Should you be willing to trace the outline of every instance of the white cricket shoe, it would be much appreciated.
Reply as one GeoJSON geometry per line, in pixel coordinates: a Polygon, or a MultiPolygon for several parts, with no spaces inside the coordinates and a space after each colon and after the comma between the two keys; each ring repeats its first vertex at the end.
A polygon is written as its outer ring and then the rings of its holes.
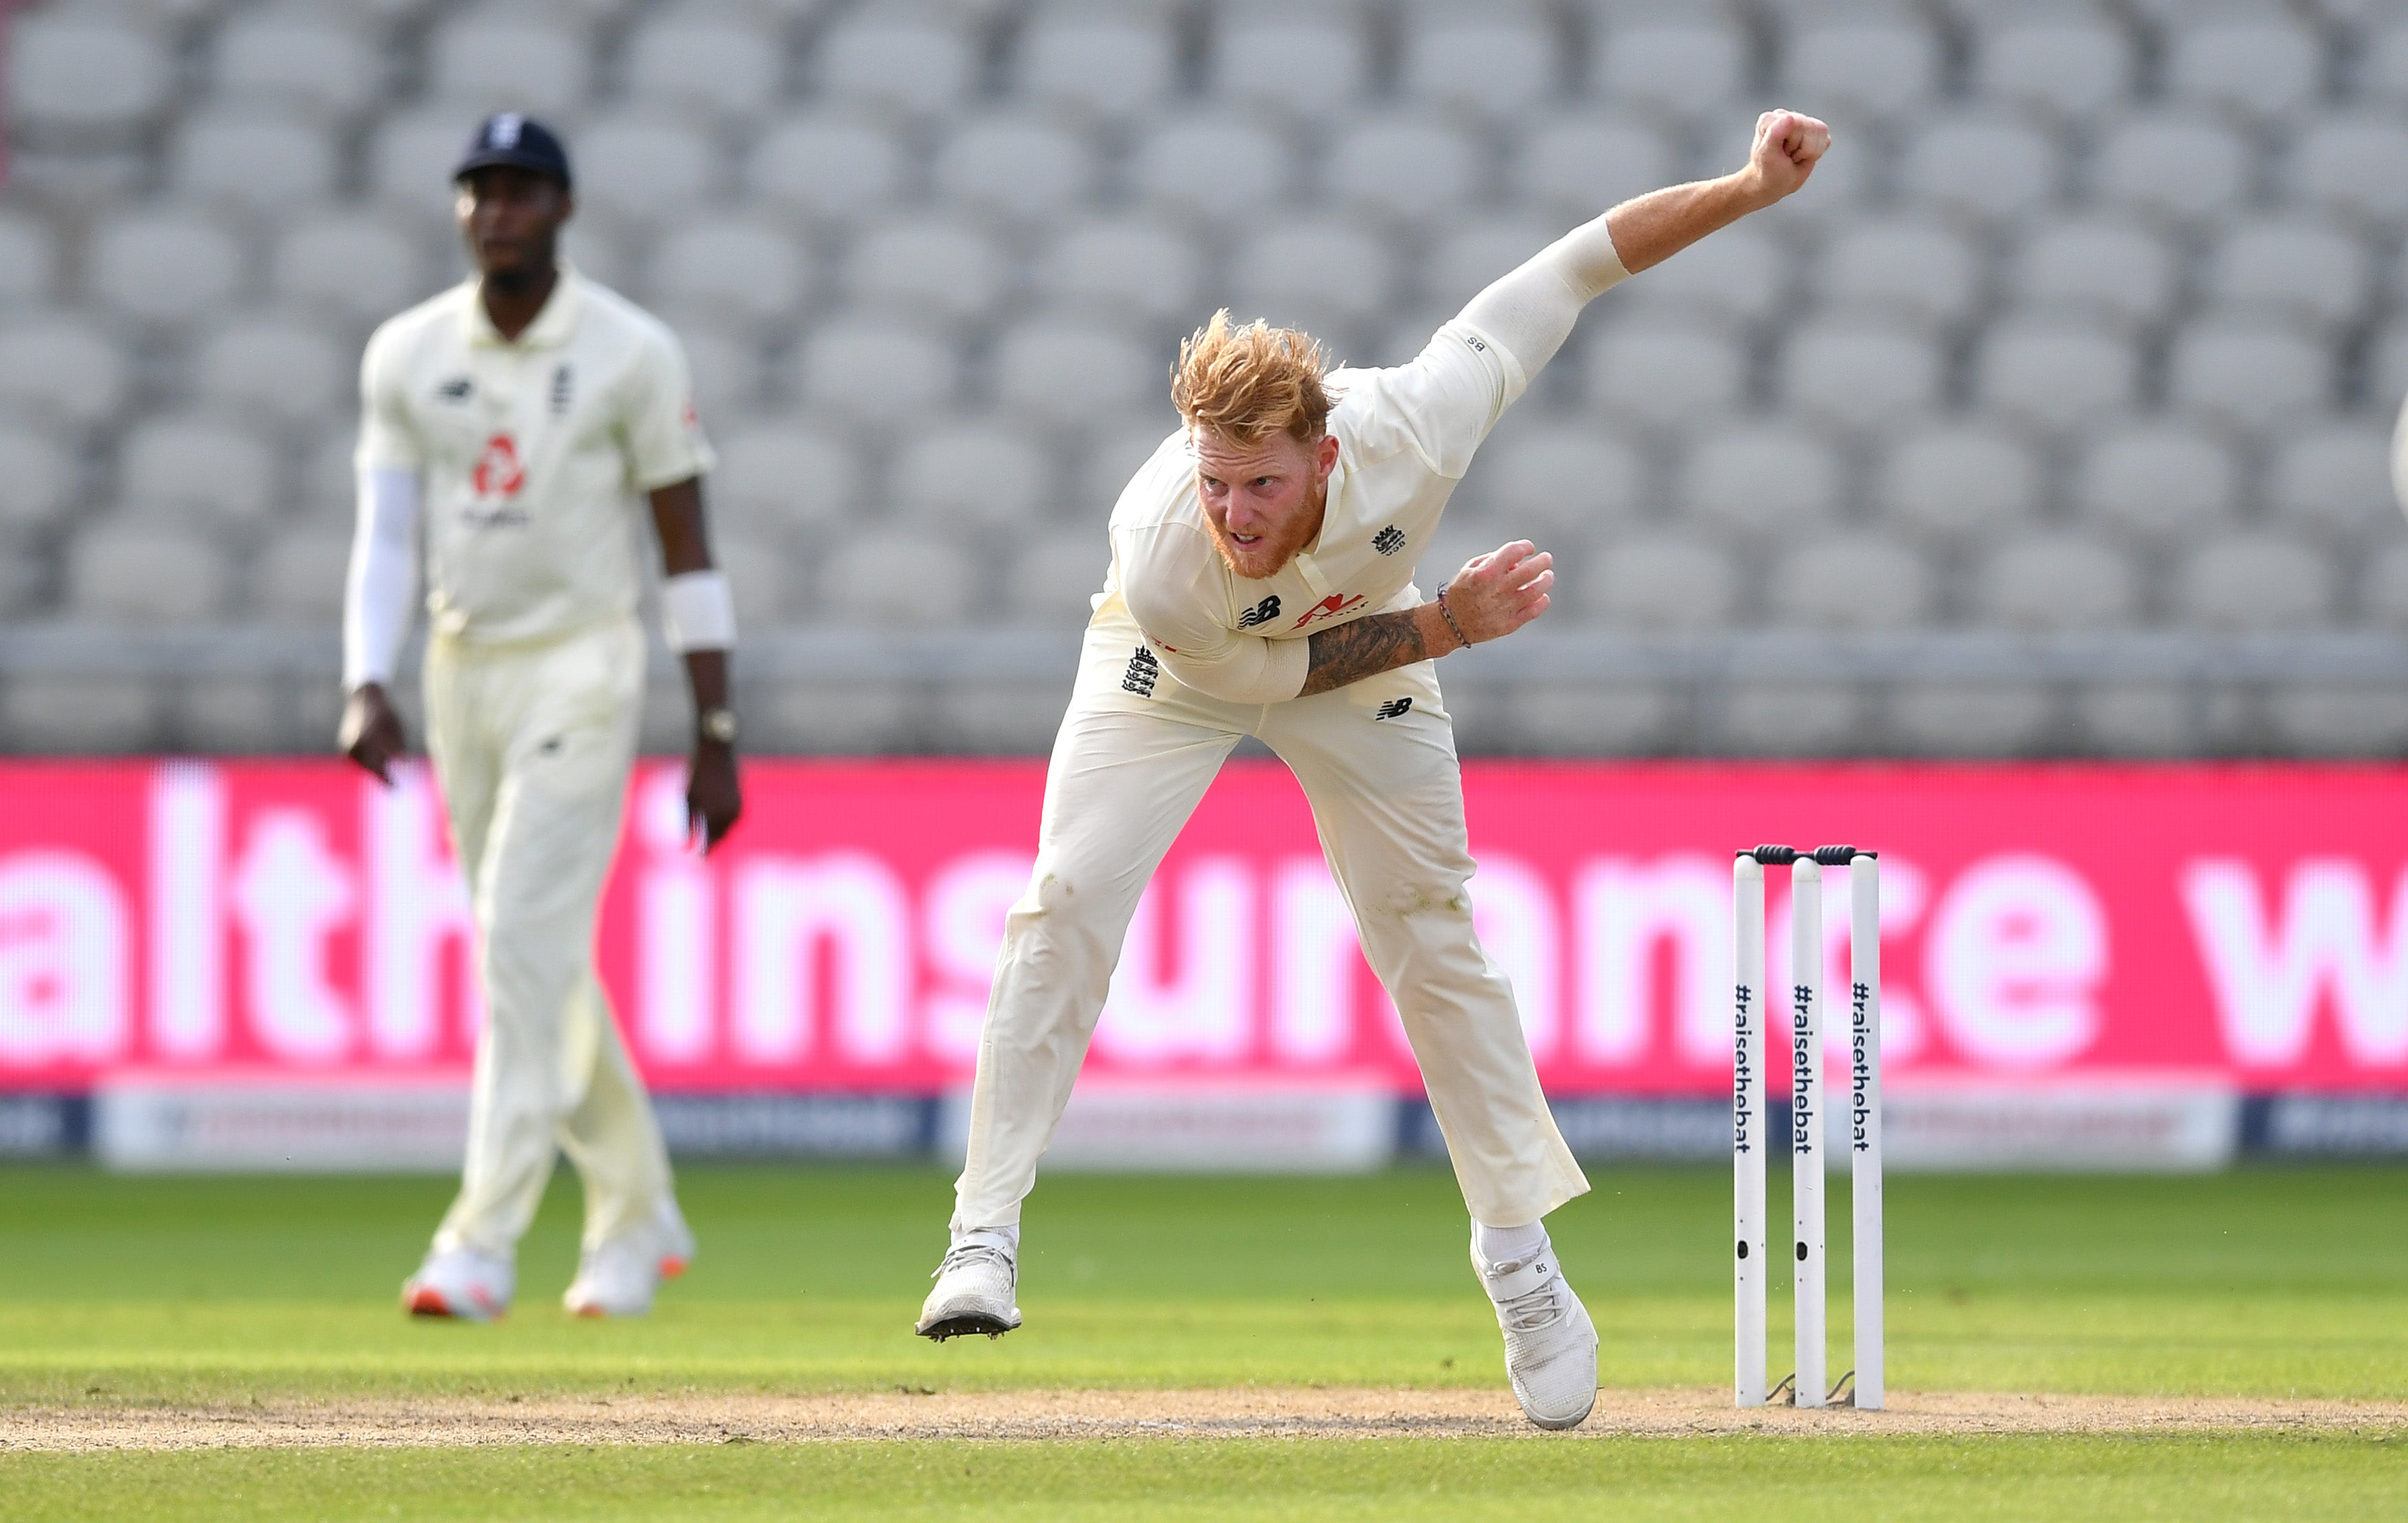
{"type": "Polygon", "coordinates": [[[933,1276],[937,1283],[925,1301],[914,1332],[939,1342],[957,1336],[982,1332],[992,1338],[1018,1328],[1023,1320],[1016,1305],[1016,1240],[1001,1232],[981,1231],[964,1234],[945,1255],[933,1276]]]}
{"type": "Polygon", "coordinates": [[[575,1316],[592,1317],[645,1316],[651,1309],[659,1285],[682,1274],[695,1254],[696,1243],[673,1203],[665,1203],[653,1222],[644,1229],[582,1251],[578,1274],[563,1296],[563,1305],[575,1316]]]}
{"type": "Polygon", "coordinates": [[[1597,1392],[1598,1336],[1591,1318],[1564,1278],[1551,1245],[1527,1259],[1491,1265],[1483,1262],[1475,1244],[1471,1260],[1497,1310],[1503,1335],[1506,1367],[1512,1388],[1527,1418],[1543,1429],[1559,1430],[1579,1426],[1593,1408],[1597,1392]]]}
{"type": "Polygon", "coordinates": [[[428,1254],[417,1272],[406,1280],[401,1291],[404,1308],[412,1316],[452,1318],[480,1322],[494,1320],[508,1313],[514,1292],[514,1262],[466,1247],[428,1254]]]}

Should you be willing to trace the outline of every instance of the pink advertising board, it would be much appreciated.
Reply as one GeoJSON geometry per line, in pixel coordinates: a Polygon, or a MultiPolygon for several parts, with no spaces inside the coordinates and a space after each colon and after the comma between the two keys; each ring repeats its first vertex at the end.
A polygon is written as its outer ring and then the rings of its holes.
{"type": "MultiPolygon", "coordinates": [[[[1729,862],[1735,847],[1845,841],[1882,851],[1890,1084],[2158,1079],[2256,1089],[2408,1090],[2408,769],[2290,766],[1483,764],[1467,768],[1480,931],[1515,985],[1541,1070],[1554,1093],[1711,1097],[1728,1085],[1729,862]]],[[[73,1091],[124,1072],[313,1081],[456,1077],[466,1071],[480,1014],[467,975],[466,902],[423,771],[387,791],[335,762],[0,765],[0,1089],[73,1091]]],[[[1031,861],[1043,775],[1037,762],[753,762],[746,820],[732,844],[705,862],[682,848],[676,764],[648,761],[638,775],[600,933],[601,963],[630,1042],[652,1082],[669,1090],[941,1092],[968,1075],[994,947],[1031,861]]],[[[1090,1073],[1152,1080],[1375,1083],[1410,1095],[1418,1082],[1391,1012],[1361,961],[1297,787],[1276,763],[1233,763],[1182,836],[1139,913],[1090,1060],[1090,1073]]],[[[1785,874],[1772,873],[1773,986],[1782,985],[1785,874]]],[[[1845,957],[1837,880],[1828,919],[1835,960],[1845,957]]]]}

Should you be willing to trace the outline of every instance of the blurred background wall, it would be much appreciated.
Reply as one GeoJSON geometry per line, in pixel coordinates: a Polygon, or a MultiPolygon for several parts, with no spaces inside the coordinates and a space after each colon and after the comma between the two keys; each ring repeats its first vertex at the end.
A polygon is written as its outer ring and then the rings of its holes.
{"type": "MultiPolygon", "coordinates": [[[[2408,213],[2408,7],[2383,0],[1714,4],[1714,0],[44,0],[9,21],[0,244],[0,744],[16,752],[320,751],[331,744],[358,349],[375,321],[460,276],[445,174],[480,113],[516,107],[565,129],[581,175],[572,257],[677,326],[723,461],[710,492],[747,629],[739,668],[753,747],[801,752],[1041,752],[1066,697],[1075,633],[1104,569],[1103,521],[1126,471],[1171,425],[1163,379],[1178,336],[1219,304],[1313,328],[1353,363],[1400,363],[1470,293],[1565,227],[1632,192],[1736,165],[1757,110],[1777,103],[1828,116],[1840,144],[1805,193],[1608,295],[1481,456],[1424,580],[1515,534],[1558,549],[1565,590],[1542,627],[1447,667],[1466,750],[1503,754],[2377,755],[2408,739],[2408,537],[2388,490],[2390,419],[2408,383],[2399,242],[2408,213]]],[[[677,746],[684,699],[661,663],[652,739],[677,746]]]]}

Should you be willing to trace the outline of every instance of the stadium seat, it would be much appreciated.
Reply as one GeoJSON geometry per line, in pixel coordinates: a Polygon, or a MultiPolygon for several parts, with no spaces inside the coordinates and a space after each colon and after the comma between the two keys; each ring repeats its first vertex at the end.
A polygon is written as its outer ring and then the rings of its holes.
{"type": "Polygon", "coordinates": [[[1665,427],[1687,427],[1737,411],[1745,403],[1752,363],[1744,336],[1723,324],[1641,313],[1607,326],[1589,339],[1585,353],[1585,391],[1590,402],[1606,419],[1665,427]]]}
{"type": "Polygon", "coordinates": [[[814,537],[859,512],[863,475],[852,450],[841,437],[779,420],[741,425],[714,439],[719,460],[705,487],[711,516],[757,543],[814,537]]]}
{"type": "Polygon", "coordinates": [[[1941,424],[1908,433],[1889,448],[1877,473],[1874,496],[1883,516],[1892,525],[1912,534],[1943,541],[1994,537],[2025,525],[2038,510],[2042,475],[2034,451],[2019,437],[1993,425],[1971,421],[1941,424]]]}
{"type": "Polygon", "coordinates": [[[2067,430],[2100,424],[2131,408],[2138,397],[2138,360],[2129,343],[2092,323],[2034,316],[2010,317],[1994,323],[1978,347],[1975,357],[1974,391],[1978,402],[2010,419],[2050,429],[2067,430]]]}
{"type": "MultiPolygon", "coordinates": [[[[1569,221],[1540,214],[1510,213],[1465,219],[1454,232],[1436,238],[1424,256],[1418,285],[1426,299],[1425,313],[1437,312],[1451,320],[1478,292],[1544,249],[1569,229],[1569,221]]],[[[1424,340],[1438,325],[1433,322],[1423,329],[1424,340]]],[[[1599,308],[1600,318],[1612,307],[1599,308]]]]}
{"type": "Polygon", "coordinates": [[[1360,6],[1340,0],[1232,0],[1217,8],[1212,24],[1207,78],[1211,93],[1237,107],[1262,107],[1293,117],[1314,118],[1342,113],[1368,93],[1372,79],[1372,50],[1360,6]]]}
{"type": "Polygon", "coordinates": [[[1682,120],[1709,120],[1731,109],[1750,81],[1753,61],[1748,34],[1738,19],[1715,5],[1651,8],[1624,17],[1592,11],[1586,77],[1590,95],[1607,104],[1682,120]]]}
{"type": "Polygon", "coordinates": [[[2372,298],[2373,273],[2367,248],[2358,237],[2336,230],[2318,220],[2286,218],[2243,221],[2223,232],[2208,263],[2204,292],[2210,303],[2223,315],[2269,316],[2308,322],[2331,332],[2362,320],[2372,298]]]}
{"type": "Polygon", "coordinates": [[[1498,3],[1495,0],[1411,0],[1399,8],[1398,91],[1410,101],[1490,119],[1510,120],[1543,111],[1562,95],[1564,82],[1558,64],[1564,53],[1553,17],[1543,5],[1498,3]]]}
{"type": "Polygon", "coordinates": [[[50,300],[56,291],[60,263],[58,244],[50,225],[18,207],[0,206],[0,309],[34,308],[50,300]]]}
{"type": "Polygon", "coordinates": [[[593,64],[583,30],[560,14],[509,10],[498,7],[461,12],[438,23],[425,43],[426,94],[471,119],[489,111],[516,109],[540,116],[558,117],[585,100],[593,64]]]}
{"type": "Polygon", "coordinates": [[[2391,114],[2326,117],[2306,127],[2295,140],[2277,184],[2294,203],[2382,228],[2393,228],[2408,219],[2408,178],[2398,175],[2397,166],[2408,157],[2408,130],[2391,114]]]}
{"type": "Polygon", "coordinates": [[[2180,683],[2164,681],[2114,681],[2086,684],[2073,695],[2073,708],[2083,744],[2111,756],[2167,758],[2182,755],[2195,747],[2199,704],[2196,691],[2180,683]]]}
{"type": "Polygon", "coordinates": [[[683,319],[675,325],[691,370],[694,406],[706,427],[716,426],[720,420],[745,418],[756,412],[765,388],[767,373],[756,331],[740,321],[723,314],[717,321],[696,317],[683,319]]]}
{"type": "Polygon", "coordinates": [[[1780,236],[1754,221],[1728,227],[1613,291],[1609,298],[1618,308],[1684,308],[1720,320],[1766,319],[1784,307],[1793,294],[1799,261],[1780,236]]]}
{"type": "Polygon", "coordinates": [[[1332,201],[1386,219],[1434,226],[1462,211],[1475,197],[1488,174],[1481,149],[1469,135],[1440,119],[1423,116],[1368,116],[1343,127],[1332,137],[1323,169],[1323,186],[1332,201]]]}
{"type": "Polygon", "coordinates": [[[1887,727],[1900,747],[1911,754],[1937,757],[1993,758],[2023,755],[2042,747],[2047,737],[2052,707],[2048,690],[2039,683],[2015,680],[1900,682],[1889,697],[1887,727]]]}
{"type": "Polygon", "coordinates": [[[912,433],[901,442],[892,467],[891,510],[930,527],[957,533],[972,529],[1025,531],[1050,509],[1056,486],[1052,454],[1028,429],[984,419],[951,421],[912,433]]]}
{"type": "Polygon", "coordinates": [[[269,263],[269,291],[277,301],[314,311],[337,321],[353,324],[380,320],[432,294],[437,287],[426,241],[369,212],[342,210],[320,215],[294,225],[280,237],[269,263]]]}
{"type": "Polygon", "coordinates": [[[285,113],[248,107],[208,111],[185,119],[176,135],[167,173],[171,191],[192,201],[221,204],[251,215],[288,216],[315,209],[335,190],[337,142],[313,121],[285,113]]]}
{"type": "Polygon", "coordinates": [[[2337,757],[2396,756],[2408,742],[2408,695],[2395,683],[2286,683],[2267,693],[2267,707],[2278,733],[2298,754],[2337,757]]]}
{"type": "Polygon", "coordinates": [[[1978,612],[1989,622],[2021,629],[2059,631],[2109,628],[2128,622],[2138,606],[2139,585],[2130,560],[2094,536],[2061,532],[2042,532],[2009,542],[1986,557],[1971,582],[1978,612]]]}
{"type": "MultiPolygon", "coordinates": [[[[632,250],[644,245],[644,237],[626,229],[595,219],[580,218],[572,221],[562,233],[560,256],[585,278],[638,301],[649,300],[649,294],[641,289],[641,273],[633,258],[632,250]]],[[[463,278],[468,275],[466,250],[455,235],[451,247],[458,251],[451,263],[463,278]]]]}
{"type": "Polygon", "coordinates": [[[96,228],[88,245],[87,289],[104,306],[122,317],[146,323],[175,324],[217,314],[245,283],[251,262],[247,249],[224,224],[201,210],[165,206],[124,212],[96,228]]]}
{"type": "Polygon", "coordinates": [[[1199,251],[1193,242],[1164,224],[1142,217],[1110,217],[1070,224],[1035,261],[1030,277],[1037,294],[1054,308],[1112,320],[1188,325],[1200,320],[1197,298],[1203,273],[1199,251]]]}
{"type": "Polygon", "coordinates": [[[774,107],[784,85],[787,63],[783,39],[770,19],[734,8],[688,7],[649,13],[637,23],[622,45],[621,64],[625,99],[639,107],[695,114],[738,124],[759,120],[774,107]]]}
{"type": "Polygon", "coordinates": [[[127,434],[119,449],[119,501],[128,513],[182,518],[196,510],[221,525],[255,524],[277,506],[280,457],[256,431],[208,414],[166,414],[149,418],[127,434]]]}
{"type": "Polygon", "coordinates": [[[570,141],[580,214],[615,229],[645,231],[666,226],[713,198],[721,184],[721,157],[711,139],[698,129],[668,116],[632,112],[595,121],[570,141]]]}
{"type": "Polygon", "coordinates": [[[764,207],[841,227],[882,212],[902,199],[907,163],[904,151],[892,131],[848,116],[815,113],[785,119],[765,132],[745,161],[745,188],[764,207]]]}
{"type": "Polygon", "coordinates": [[[335,624],[342,617],[351,535],[340,523],[319,523],[279,527],[265,537],[251,568],[248,597],[241,609],[246,616],[272,622],[335,624]]]}
{"type": "Polygon", "coordinates": [[[2019,5],[1986,7],[1971,29],[1970,82],[1975,96],[2004,106],[2039,108],[2067,119],[2090,121],[2121,105],[2129,93],[2135,73],[2136,51],[2132,36],[2102,8],[2085,6],[2050,7],[2019,5]]]}
{"type": "Polygon", "coordinates": [[[1009,72],[1016,93],[1041,107],[1063,108],[1097,121],[1125,121],[1150,112],[1170,96],[1177,83],[1177,17],[1167,0],[1143,5],[1131,0],[1040,0],[1017,36],[1009,72]]]}
{"type": "Polygon", "coordinates": [[[1354,222],[1332,218],[1307,216],[1268,226],[1240,246],[1231,258],[1231,286],[1240,318],[1265,317],[1276,322],[1303,326],[1327,340],[1337,330],[1383,313],[1390,305],[1398,279],[1392,245],[1354,222]]]}
{"type": "Polygon", "coordinates": [[[2266,431],[2315,411],[2329,403],[2334,385],[2334,361],[2328,349],[2286,323],[2265,320],[2211,319],[2187,325],[2176,337],[2167,361],[2170,402],[2232,428],[2266,431]]]}
{"type": "Polygon", "coordinates": [[[2035,123],[2010,114],[1977,108],[1928,114],[1909,135],[1895,173],[1899,193],[1907,204],[1993,223],[2002,229],[2016,229],[2052,206],[2065,191],[2064,149],[2055,136],[2035,123]]]}
{"type": "Polygon", "coordinates": [[[2178,569],[2172,590],[2173,611],[2195,628],[2257,630],[2313,627],[2330,619],[2336,601],[2336,577],[2331,561],[2314,548],[2288,535],[2266,531],[2244,531],[2214,538],[2189,554],[2178,569]]]}
{"type": "Polygon", "coordinates": [[[2395,630],[2408,631],[2408,544],[2393,543],[2365,561],[2358,577],[2357,601],[2358,611],[2367,621],[2395,630]]]}
{"type": "Polygon", "coordinates": [[[2267,122],[2287,122],[2311,107],[2322,92],[2325,60],[2321,40],[2299,19],[2270,12],[2224,18],[2211,12],[2177,23],[2165,39],[2164,79],[2169,96],[2267,122]]]}
{"type": "Polygon", "coordinates": [[[126,350],[105,331],[89,320],[64,315],[33,316],[0,327],[0,403],[18,414],[79,430],[92,429],[117,415],[131,391],[132,374],[126,350]]]}
{"type": "Polygon", "coordinates": [[[2009,263],[2005,286],[2017,306],[2028,312],[2076,319],[2107,319],[2126,328],[2159,323],[2171,315],[2179,287],[2177,260],[2170,242],[2136,221],[2123,218],[2081,217],[2044,222],[2035,229],[2009,263]]]}
{"type": "Polygon", "coordinates": [[[1123,411],[1115,418],[1096,420],[1081,431],[1087,442],[1075,474],[1075,483],[1062,508],[1067,520],[1087,525],[1100,536],[1116,502],[1134,473],[1183,424],[1168,404],[1167,383],[1157,378],[1142,400],[1154,404],[1150,411],[1123,411]]]}
{"type": "Polygon", "coordinates": [[[720,218],[678,226],[658,242],[652,254],[648,287],[652,299],[671,311],[706,313],[722,319],[774,324],[793,318],[809,290],[804,250],[792,236],[754,218],[720,218]]]}
{"type": "Polygon", "coordinates": [[[214,100],[228,104],[280,106],[304,109],[328,121],[348,121],[366,111],[384,91],[387,73],[373,30],[321,7],[287,2],[233,14],[216,35],[210,56],[210,93],[214,100]]]}
{"type": "Polygon", "coordinates": [[[1914,625],[1928,618],[1935,598],[1930,571],[1922,556],[1892,537],[1875,533],[1845,532],[1796,543],[1780,559],[1771,575],[1771,612],[1784,623],[1829,630],[1888,630],[1914,625]]]}
{"type": "Polygon", "coordinates": [[[1010,414],[1054,426],[1075,427],[1127,406],[1132,398],[1146,395],[1165,368],[1161,356],[1114,328],[1052,314],[1040,314],[1013,324],[997,336],[990,360],[995,401],[1010,414]]]}
{"type": "Polygon", "coordinates": [[[1546,116],[1533,123],[1510,161],[1509,179],[1517,200],[1566,228],[1589,220],[1625,200],[1673,182],[1677,178],[1673,149],[1664,134],[1640,120],[1616,113],[1593,110],[1546,116]]]}
{"type": "Polygon", "coordinates": [[[1821,432],[1781,424],[1742,424],[1727,430],[1696,435],[1679,475],[1678,503],[1684,513],[1697,514],[1705,524],[1770,540],[1790,539],[1819,528],[1839,507],[1842,463],[1821,432]]]}
{"type": "Polygon", "coordinates": [[[2226,525],[2237,511],[2241,495],[2241,464],[2222,439],[2196,427],[2172,422],[2151,422],[2119,428],[2090,442],[2074,469],[2071,492],[2072,506],[2087,527],[2146,543],[2186,545],[2226,525]]]}
{"type": "Polygon", "coordinates": [[[979,585],[974,563],[957,535],[936,526],[882,528],[859,535],[836,549],[821,565],[815,612],[832,621],[857,622],[877,628],[915,630],[959,625],[969,616],[979,585]]]}
{"type": "Polygon", "coordinates": [[[937,214],[904,218],[865,230],[844,260],[844,289],[857,306],[881,308],[923,319],[965,322],[989,315],[1003,296],[1010,271],[1005,253],[992,237],[968,222],[937,214]]]}
{"type": "Polygon", "coordinates": [[[2266,505],[2283,525],[2351,546],[2386,545],[2408,537],[2393,488],[2391,428],[2384,423],[2338,419],[2284,431],[2274,441],[2266,474],[2266,505]]]}
{"type": "Polygon", "coordinates": [[[233,589],[234,568],[216,538],[197,528],[166,518],[113,516],[80,528],[65,550],[65,611],[72,617],[93,622],[131,625],[186,624],[206,621],[225,610],[233,589]]]}
{"type": "Polygon", "coordinates": [[[2197,111],[2135,111],[2105,128],[2091,167],[2092,194],[2104,206],[2194,224],[2209,224],[2235,214],[2246,194],[2251,178],[2250,149],[2239,132],[2214,115],[2197,111]]]}
{"type": "MultiPolygon", "coordinates": [[[[1656,754],[1675,745],[1682,707],[1662,686],[1642,682],[1569,685],[1557,683],[1526,685],[1508,690],[1505,721],[1516,750],[1582,758],[1656,754]]],[[[1465,694],[1452,690],[1447,695],[1459,737],[1469,730],[1463,714],[1465,694]]]]}
{"type": "Polygon", "coordinates": [[[1617,538],[1605,546],[1588,577],[1570,585],[1570,602],[1586,618],[1605,624],[1660,633],[1709,631],[1726,627],[1738,613],[1739,577],[1728,552],[1701,538],[1678,532],[1656,532],[1617,538]]]}
{"type": "Polygon", "coordinates": [[[1867,693],[1854,683],[1778,678],[1736,680],[1729,684],[1721,705],[1717,732],[1711,734],[1718,748],[1740,754],[1771,757],[1844,755],[1876,748],[1867,693]]]}
{"type": "Polygon", "coordinates": [[[958,362],[953,345],[906,318],[839,317],[810,332],[790,359],[789,392],[812,412],[864,424],[904,429],[953,397],[959,385],[958,362]]]}
{"type": "Polygon", "coordinates": [[[1103,589],[1111,553],[1103,537],[1088,528],[1055,530],[1030,539],[1015,557],[1006,585],[1007,617],[1017,623],[1068,630],[1082,629],[1092,615],[1092,601],[1103,589]]]}
{"type": "MultiPolygon", "coordinates": [[[[79,463],[60,440],[30,427],[11,423],[0,425],[0,536],[22,548],[25,536],[47,529],[65,515],[79,484],[79,463]]],[[[21,549],[11,558],[22,558],[21,549]]]]}
{"type": "Polygon", "coordinates": [[[1627,527],[1646,498],[1646,465],[1633,444],[1586,419],[1555,419],[1515,410],[1484,444],[1462,494],[1476,499],[1508,536],[1529,537],[1546,546],[1554,535],[1587,539],[1627,527]]]}
{"type": "Polygon", "coordinates": [[[376,126],[366,149],[366,180],[371,196],[389,211],[422,225],[450,229],[453,202],[452,174],[476,131],[479,118],[474,108],[438,103],[387,116],[376,126]]]}
{"type": "Polygon", "coordinates": [[[1842,8],[1819,14],[1810,9],[1785,26],[1781,86],[1801,109],[1843,118],[1894,119],[1929,101],[1938,90],[1942,61],[1939,36],[1913,13],[1842,8]]]}
{"type": "Polygon", "coordinates": [[[21,143],[74,149],[131,145],[153,122],[171,99],[176,84],[176,62],[165,32],[99,7],[55,8],[10,17],[6,62],[5,109],[10,135],[21,143]]]}
{"type": "Polygon", "coordinates": [[[725,567],[739,631],[745,628],[775,627],[810,606],[803,586],[808,579],[798,560],[773,542],[753,542],[742,529],[733,527],[716,538],[714,548],[717,562],[725,567]]]}
{"type": "Polygon", "coordinates": [[[158,745],[162,705],[156,685],[144,676],[96,676],[81,673],[55,675],[29,672],[9,677],[0,688],[0,747],[18,753],[98,754],[138,750],[158,745]]]}
{"type": "Polygon", "coordinates": [[[1937,343],[1911,326],[1891,319],[1836,316],[1812,320],[1793,327],[1782,353],[1780,391],[1787,408],[1799,415],[1859,431],[1888,427],[1918,419],[1941,406],[1945,360],[1937,343]]]}
{"type": "Polygon", "coordinates": [[[257,312],[236,316],[199,340],[188,366],[192,399],[213,412],[247,416],[275,425],[305,425],[356,407],[358,353],[336,341],[322,326],[293,313],[257,312]]]}
{"type": "Polygon", "coordinates": [[[820,99],[900,114],[933,117],[948,111],[968,97],[977,83],[980,45],[966,16],[953,15],[938,7],[874,4],[845,13],[822,35],[814,50],[812,74],[820,99]]]}
{"type": "Polygon", "coordinates": [[[330,417],[299,452],[299,466],[294,487],[294,509],[297,516],[349,525],[355,520],[357,490],[355,462],[357,436],[355,410],[330,417]]]}
{"type": "Polygon", "coordinates": [[[1842,229],[1823,252],[1817,290],[1827,306],[1895,313],[1925,323],[1954,324],[1971,316],[1983,289],[1982,261],[1971,240],[1946,223],[1920,219],[1873,219],[1842,229]]]}
{"type": "Polygon", "coordinates": [[[1125,174],[1132,193],[1143,203],[1180,212],[1220,218],[1243,209],[1268,207],[1291,196],[1300,175],[1294,145],[1272,128],[1241,115],[1209,112],[1171,117],[1140,135],[1129,156],[1125,174]]]}
{"type": "Polygon", "coordinates": [[[952,205],[1040,227],[1054,225],[1094,195],[1098,178],[1097,154],[1087,139],[1039,118],[1012,115],[965,119],[936,152],[931,175],[938,195],[952,205]]]}

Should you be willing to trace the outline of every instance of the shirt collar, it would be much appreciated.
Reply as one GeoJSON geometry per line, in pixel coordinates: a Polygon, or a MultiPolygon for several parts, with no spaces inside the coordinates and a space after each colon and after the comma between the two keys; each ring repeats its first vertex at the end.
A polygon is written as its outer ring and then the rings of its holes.
{"type": "Polygon", "coordinates": [[[558,280],[536,320],[514,340],[505,339],[494,325],[482,301],[478,285],[472,278],[466,318],[468,342],[472,348],[554,348],[566,344],[574,334],[582,303],[582,277],[565,260],[558,263],[558,280]]]}

